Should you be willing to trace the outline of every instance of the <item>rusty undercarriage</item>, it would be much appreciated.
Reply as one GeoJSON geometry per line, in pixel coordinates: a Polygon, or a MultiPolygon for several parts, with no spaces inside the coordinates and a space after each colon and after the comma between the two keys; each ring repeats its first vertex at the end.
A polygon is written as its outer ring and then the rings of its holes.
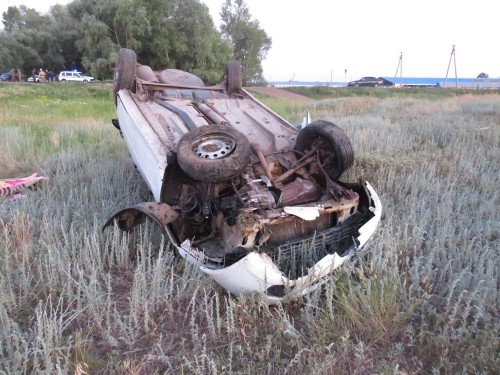
{"type": "Polygon", "coordinates": [[[228,62],[222,82],[218,85],[207,87],[199,78],[186,72],[170,69],[154,73],[149,66],[138,64],[134,51],[122,49],[115,71],[114,87],[117,118],[113,122],[122,134],[134,162],[152,191],[155,201],[143,203],[118,211],[108,222],[107,226],[116,219],[121,229],[130,230],[148,216],[161,225],[182,257],[198,264],[203,271],[233,294],[264,292],[269,303],[275,303],[291,296],[299,296],[309,292],[325,282],[329,273],[365,244],[374,233],[380,219],[381,207],[377,194],[369,184],[347,184],[339,181],[340,175],[354,163],[354,153],[348,137],[341,128],[327,121],[315,121],[299,131],[241,88],[241,66],[236,62],[228,62]]]}

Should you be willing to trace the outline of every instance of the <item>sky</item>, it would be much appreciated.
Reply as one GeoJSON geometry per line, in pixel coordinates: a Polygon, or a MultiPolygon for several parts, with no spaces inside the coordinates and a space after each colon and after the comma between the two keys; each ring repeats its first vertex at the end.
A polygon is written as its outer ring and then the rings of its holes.
{"type": "MultiPolygon", "coordinates": [[[[459,2],[455,0],[345,0],[245,0],[253,19],[258,20],[261,26],[272,39],[272,47],[262,64],[267,81],[295,81],[342,82],[357,79],[363,76],[392,77],[401,75],[407,77],[444,77],[449,67],[448,77],[455,77],[455,66],[459,78],[472,78],[483,72],[494,78],[500,77],[500,48],[498,42],[498,11],[495,0],[476,0],[472,2],[459,2]],[[454,60],[451,54],[454,45],[455,49],[454,60]]],[[[70,0],[0,0],[0,15],[11,5],[25,5],[45,13],[53,4],[66,4],[70,0]]],[[[219,12],[225,0],[200,0],[207,5],[216,26],[220,24],[219,12]]]]}

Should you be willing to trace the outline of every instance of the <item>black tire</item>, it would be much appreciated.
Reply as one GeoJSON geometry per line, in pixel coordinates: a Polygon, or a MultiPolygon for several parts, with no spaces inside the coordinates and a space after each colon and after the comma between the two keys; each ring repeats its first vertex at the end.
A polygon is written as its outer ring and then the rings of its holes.
{"type": "Polygon", "coordinates": [[[237,61],[230,61],[226,63],[224,75],[225,79],[225,87],[227,95],[230,96],[235,92],[241,91],[242,85],[242,69],[241,64],[237,61]]]}
{"type": "Polygon", "coordinates": [[[114,75],[113,90],[115,96],[119,91],[123,89],[128,90],[132,90],[135,78],[137,59],[135,51],[124,48],[120,48],[119,55],[117,63],[115,67],[114,75]]]}
{"type": "Polygon", "coordinates": [[[179,165],[184,171],[188,175],[194,179],[207,182],[219,182],[229,180],[241,174],[246,168],[250,160],[250,146],[246,137],[240,132],[233,128],[223,125],[207,125],[202,127],[194,129],[186,133],[179,141],[177,151],[177,157],[179,165]]]}
{"type": "Polygon", "coordinates": [[[314,146],[319,145],[320,161],[329,177],[334,180],[338,179],[342,173],[352,166],[354,162],[354,153],[352,145],[346,133],[339,126],[327,121],[319,120],[313,122],[301,129],[297,137],[296,144],[297,151],[305,152],[309,150],[314,146]]]}

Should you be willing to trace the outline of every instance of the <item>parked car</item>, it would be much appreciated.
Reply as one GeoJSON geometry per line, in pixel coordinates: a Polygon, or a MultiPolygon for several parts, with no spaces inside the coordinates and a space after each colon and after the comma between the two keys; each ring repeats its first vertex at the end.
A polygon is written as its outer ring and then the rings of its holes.
{"type": "Polygon", "coordinates": [[[9,73],[3,73],[1,74],[0,75],[0,81],[11,81],[12,79],[12,75],[9,73]]]}
{"type": "Polygon", "coordinates": [[[348,85],[350,87],[372,87],[387,86],[391,86],[395,85],[391,82],[383,78],[379,77],[380,78],[372,77],[362,77],[361,79],[354,81],[349,82],[348,85]]]}
{"type": "Polygon", "coordinates": [[[39,75],[36,75],[28,77],[27,81],[29,82],[33,82],[38,83],[40,82],[39,77],[39,75]]]}
{"type": "Polygon", "coordinates": [[[256,99],[242,88],[241,64],[234,61],[227,62],[221,84],[206,87],[200,78],[185,71],[168,69],[155,73],[149,66],[138,64],[135,51],[121,48],[115,71],[113,88],[117,117],[112,122],[122,135],[134,162],[151,191],[155,202],[140,203],[117,211],[104,226],[116,224],[121,230],[131,230],[148,217],[160,224],[181,257],[199,266],[202,271],[234,295],[263,292],[270,304],[309,293],[328,281],[330,272],[341,265],[366,244],[375,232],[381,217],[381,203],[374,189],[368,182],[346,183],[340,181],[340,177],[354,162],[353,146],[343,129],[328,121],[315,121],[299,130],[256,99]]]}
{"type": "Polygon", "coordinates": [[[83,73],[76,71],[61,71],[58,76],[58,80],[61,82],[70,82],[72,81],[77,82],[90,83],[95,81],[94,77],[88,76],[83,75],[83,73]]]}

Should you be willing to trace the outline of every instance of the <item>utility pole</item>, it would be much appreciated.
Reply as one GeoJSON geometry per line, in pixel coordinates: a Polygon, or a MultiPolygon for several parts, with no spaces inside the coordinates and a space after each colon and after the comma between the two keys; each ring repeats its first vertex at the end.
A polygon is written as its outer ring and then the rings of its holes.
{"type": "Polygon", "coordinates": [[[454,64],[455,76],[456,88],[458,88],[458,81],[456,64],[455,49],[455,45],[453,45],[447,70],[445,79],[444,86],[442,87],[446,87],[447,80],[450,67],[452,61],[453,59],[454,64]]]}
{"type": "Polygon", "coordinates": [[[402,87],[402,61],[403,55],[401,51],[399,59],[398,64],[394,78],[394,81],[396,81],[396,77],[397,77],[399,71],[400,77],[400,87],[402,87]]]}
{"type": "Polygon", "coordinates": [[[347,86],[347,77],[346,79],[347,71],[347,67],[345,70],[345,83],[347,86]]]}

